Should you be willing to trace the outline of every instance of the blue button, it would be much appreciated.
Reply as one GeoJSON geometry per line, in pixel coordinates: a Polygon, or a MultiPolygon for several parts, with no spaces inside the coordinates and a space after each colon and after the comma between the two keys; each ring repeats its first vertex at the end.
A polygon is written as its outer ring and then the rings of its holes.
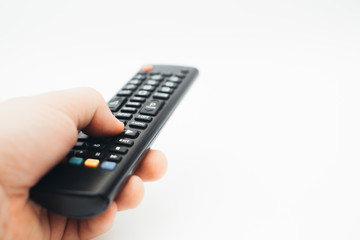
{"type": "Polygon", "coordinates": [[[115,169],[116,165],[116,164],[115,162],[105,161],[101,164],[101,168],[105,170],[109,170],[110,171],[115,169]]]}
{"type": "Polygon", "coordinates": [[[83,161],[83,158],[75,157],[71,157],[73,158],[70,158],[68,162],[70,163],[68,164],[77,165],[81,165],[83,161]]]}

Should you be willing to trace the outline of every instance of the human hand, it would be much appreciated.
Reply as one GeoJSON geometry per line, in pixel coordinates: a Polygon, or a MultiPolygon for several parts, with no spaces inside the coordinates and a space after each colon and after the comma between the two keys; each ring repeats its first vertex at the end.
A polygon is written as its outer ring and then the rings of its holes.
{"type": "Polygon", "coordinates": [[[80,220],[66,218],[46,210],[29,199],[29,189],[37,183],[39,179],[62,159],[69,151],[76,142],[78,133],[81,129],[89,135],[98,136],[107,136],[120,134],[125,126],[112,115],[101,95],[92,89],[84,88],[75,89],[50,93],[32,97],[17,98],[0,104],[0,220],[0,239],[34,239],[38,240],[45,239],[91,239],[109,230],[117,211],[136,207],[141,201],[144,190],[143,181],[150,181],[158,179],[165,173],[167,163],[164,155],[160,151],[150,150],[141,165],[106,211],[100,215],[93,218],[80,220]]]}

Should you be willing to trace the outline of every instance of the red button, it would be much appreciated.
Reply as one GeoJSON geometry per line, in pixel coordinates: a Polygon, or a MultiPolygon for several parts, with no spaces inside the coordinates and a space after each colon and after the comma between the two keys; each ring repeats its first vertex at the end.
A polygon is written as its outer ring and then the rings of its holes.
{"type": "Polygon", "coordinates": [[[146,65],[142,67],[142,71],[147,72],[152,70],[153,68],[153,66],[151,65],[146,65]]]}
{"type": "Polygon", "coordinates": [[[65,157],[61,160],[61,164],[62,162],[63,164],[67,162],[68,158],[66,157],[65,157]]]}

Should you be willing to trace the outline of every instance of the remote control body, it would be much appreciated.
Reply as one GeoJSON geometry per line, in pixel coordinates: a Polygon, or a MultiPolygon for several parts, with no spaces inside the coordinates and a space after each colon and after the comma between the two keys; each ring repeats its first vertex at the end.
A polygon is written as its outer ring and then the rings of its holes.
{"type": "Polygon", "coordinates": [[[89,218],[104,212],[141,162],[158,133],[198,74],[198,70],[191,67],[160,65],[146,65],[121,89],[117,93],[108,103],[109,108],[120,121],[124,122],[125,128],[122,134],[114,137],[100,138],[92,138],[80,132],[78,141],[66,158],[39,181],[30,191],[30,198],[47,209],[64,216],[74,218],[89,218]]]}

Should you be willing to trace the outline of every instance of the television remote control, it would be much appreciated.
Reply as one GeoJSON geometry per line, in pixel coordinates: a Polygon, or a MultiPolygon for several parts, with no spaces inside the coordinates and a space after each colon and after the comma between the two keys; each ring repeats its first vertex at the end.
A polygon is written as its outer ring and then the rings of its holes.
{"type": "Polygon", "coordinates": [[[41,179],[30,191],[30,198],[47,209],[64,216],[74,218],[89,218],[104,212],[143,159],[155,138],[187,90],[198,75],[198,70],[191,67],[160,65],[145,65],[132,79],[125,84],[107,104],[115,117],[124,123],[125,129],[120,135],[113,137],[93,138],[80,131],[77,142],[66,158],[41,179]]]}

